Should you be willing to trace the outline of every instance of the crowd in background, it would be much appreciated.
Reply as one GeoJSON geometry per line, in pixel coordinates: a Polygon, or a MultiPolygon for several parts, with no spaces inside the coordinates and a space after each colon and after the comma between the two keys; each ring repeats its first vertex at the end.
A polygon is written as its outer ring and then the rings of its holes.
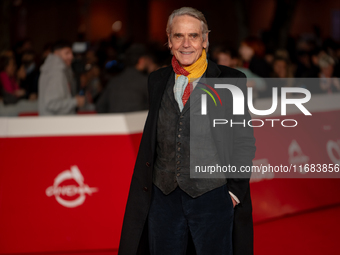
{"type": "MultiPolygon", "coordinates": [[[[29,105],[41,103],[42,97],[54,96],[47,94],[55,92],[43,92],[44,86],[43,82],[50,78],[41,78],[44,62],[55,53],[56,45],[68,47],[71,51],[70,63],[65,65],[67,83],[74,111],[66,112],[51,111],[45,115],[66,114],[78,112],[109,113],[138,111],[148,109],[147,75],[152,72],[171,63],[171,54],[165,45],[151,44],[138,44],[124,41],[113,35],[110,39],[92,43],[82,41],[70,43],[59,41],[55,43],[47,43],[42,52],[36,52],[29,38],[16,44],[13,48],[0,53],[0,108],[17,107],[19,113],[35,111],[29,105]]],[[[331,39],[322,40],[317,37],[291,39],[287,49],[269,50],[260,38],[250,37],[242,41],[237,49],[224,44],[214,44],[210,42],[208,57],[216,63],[238,69],[246,74],[248,81],[247,86],[253,87],[255,98],[272,97],[272,87],[277,86],[277,82],[272,84],[266,78],[320,78],[316,84],[306,82],[302,85],[291,79],[285,79],[279,86],[304,86],[313,93],[332,93],[340,91],[339,79],[333,77],[340,77],[340,44],[331,39]]],[[[0,110],[0,115],[6,115],[6,111],[0,110]]]]}

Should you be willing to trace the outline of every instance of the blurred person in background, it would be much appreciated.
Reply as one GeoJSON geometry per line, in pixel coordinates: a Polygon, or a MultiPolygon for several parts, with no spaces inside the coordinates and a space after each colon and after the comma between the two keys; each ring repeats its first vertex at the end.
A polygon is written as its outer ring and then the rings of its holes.
{"type": "Polygon", "coordinates": [[[25,93],[25,90],[21,89],[19,85],[20,79],[24,79],[26,76],[25,69],[19,69],[17,73],[17,70],[15,60],[12,54],[5,53],[0,56],[0,88],[4,104],[13,104],[17,103],[19,99],[24,97],[25,93]]]}
{"type": "Polygon", "coordinates": [[[70,67],[73,59],[73,55],[70,43],[63,41],[58,41],[54,46],[51,54],[49,54],[40,69],[41,73],[39,79],[39,86],[38,107],[40,115],[61,115],[74,114],[77,107],[82,107],[85,103],[85,97],[80,95],[73,96],[76,95],[73,88],[74,81],[72,81],[72,71],[70,67]]]}
{"type": "MultiPolygon", "coordinates": [[[[318,62],[320,56],[326,53],[320,49],[322,48],[316,48],[309,52],[310,60],[309,59],[310,64],[309,68],[308,68],[299,76],[304,77],[312,77],[317,78],[319,75],[320,70],[318,62]]],[[[296,74],[299,75],[299,73],[296,74]]]]}
{"type": "Polygon", "coordinates": [[[281,88],[284,87],[292,87],[294,84],[292,67],[290,63],[288,58],[288,54],[280,54],[280,51],[279,53],[274,55],[273,64],[272,62],[273,67],[272,72],[270,77],[273,78],[277,78],[275,79],[268,79],[267,84],[267,89],[261,93],[261,97],[272,97],[273,92],[272,87],[277,88],[277,94],[280,98],[281,94],[281,88]]]}
{"type": "Polygon", "coordinates": [[[312,65],[310,57],[309,52],[308,52],[304,50],[299,50],[297,53],[297,65],[294,77],[302,77],[306,76],[310,72],[312,65]]]}
{"type": "Polygon", "coordinates": [[[288,59],[283,57],[275,57],[273,61],[273,71],[271,77],[276,78],[292,78],[293,76],[292,69],[290,63],[288,59]]]}
{"type": "Polygon", "coordinates": [[[52,52],[53,43],[47,43],[43,46],[43,50],[40,56],[39,63],[39,67],[43,64],[49,54],[53,53],[52,52]]]}
{"type": "Polygon", "coordinates": [[[98,58],[95,51],[93,49],[89,49],[86,53],[85,55],[86,63],[89,64],[93,65],[98,64],[98,58]]]}
{"type": "Polygon", "coordinates": [[[33,48],[32,41],[28,38],[27,38],[18,42],[14,47],[14,55],[16,64],[21,67],[22,65],[21,60],[22,62],[22,57],[24,52],[33,50],[33,48]]]}
{"type": "Polygon", "coordinates": [[[334,77],[333,75],[335,62],[333,58],[326,54],[324,54],[319,57],[318,62],[320,70],[319,76],[320,78],[320,88],[322,91],[330,94],[336,92],[340,91],[340,86],[339,79],[334,77]]]}
{"type": "Polygon", "coordinates": [[[246,75],[247,79],[247,87],[252,87],[253,89],[253,99],[255,99],[259,97],[261,92],[266,90],[266,84],[264,80],[259,76],[250,71],[248,68],[241,67],[242,63],[242,61],[239,57],[235,51],[227,49],[228,48],[221,48],[219,52],[216,53],[217,63],[217,64],[226,66],[234,68],[242,72],[246,75]]]}
{"type": "Polygon", "coordinates": [[[111,79],[99,99],[96,105],[96,111],[99,113],[116,113],[140,111],[148,109],[148,100],[147,77],[146,73],[153,71],[154,65],[151,57],[149,56],[145,46],[140,44],[133,44],[126,52],[125,60],[126,68],[119,74],[111,79]]]}
{"type": "Polygon", "coordinates": [[[100,79],[101,71],[98,65],[94,64],[87,63],[85,66],[85,72],[83,72],[80,76],[80,88],[85,91],[86,101],[91,104],[95,104],[98,100],[101,94],[103,88],[102,87],[101,81],[100,79]]]}
{"type": "Polygon", "coordinates": [[[238,66],[238,60],[233,51],[228,49],[229,48],[220,48],[215,54],[217,64],[226,66],[234,68],[234,67],[238,66]]]}
{"type": "Polygon", "coordinates": [[[338,77],[340,77],[340,43],[338,43],[337,48],[335,50],[335,55],[334,53],[335,57],[334,55],[335,61],[336,63],[334,67],[334,71],[333,76],[338,77]]]}
{"type": "Polygon", "coordinates": [[[34,51],[30,50],[23,52],[21,61],[22,65],[21,67],[24,71],[26,74],[25,78],[21,80],[20,86],[26,91],[26,95],[25,98],[31,100],[35,100],[37,99],[38,91],[38,81],[40,73],[36,65],[35,60],[35,55],[34,51]]]}
{"type": "MultiPolygon", "coordinates": [[[[72,63],[72,69],[75,71],[77,79],[77,86],[83,95],[84,93],[86,100],[86,104],[78,111],[94,111],[95,105],[94,105],[97,101],[99,97],[102,90],[102,82],[101,77],[102,73],[98,64],[98,59],[94,50],[92,49],[88,49],[85,51],[81,51],[80,54],[78,52],[78,59],[72,63]]],[[[90,47],[87,43],[86,48],[90,47]]]]}
{"type": "Polygon", "coordinates": [[[239,53],[243,61],[243,68],[247,68],[255,74],[261,77],[270,77],[271,70],[271,66],[264,60],[265,48],[262,42],[258,38],[254,37],[250,37],[241,42],[239,49],[239,53]]]}
{"type": "Polygon", "coordinates": [[[329,55],[333,60],[334,61],[333,68],[333,72],[332,76],[335,77],[340,77],[340,42],[338,41],[339,42],[333,41],[335,40],[331,38],[327,38],[323,43],[322,48],[325,54],[329,55]]]}

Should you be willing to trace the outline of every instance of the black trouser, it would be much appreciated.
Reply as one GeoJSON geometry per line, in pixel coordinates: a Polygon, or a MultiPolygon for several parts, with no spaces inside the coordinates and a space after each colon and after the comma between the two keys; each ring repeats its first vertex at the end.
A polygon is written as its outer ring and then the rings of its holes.
{"type": "Polygon", "coordinates": [[[168,195],[164,195],[162,191],[153,184],[152,199],[148,217],[149,239],[149,244],[151,255],[180,255],[186,253],[188,238],[188,231],[190,231],[195,247],[197,255],[232,255],[232,231],[234,211],[233,204],[226,185],[220,187],[206,193],[196,198],[192,198],[178,187],[168,195]]]}

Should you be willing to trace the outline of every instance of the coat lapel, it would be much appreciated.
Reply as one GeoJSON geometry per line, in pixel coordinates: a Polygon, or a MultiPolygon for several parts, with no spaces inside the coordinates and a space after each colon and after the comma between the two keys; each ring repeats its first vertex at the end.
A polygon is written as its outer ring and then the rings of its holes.
{"type": "Polygon", "coordinates": [[[206,73],[206,77],[209,78],[216,78],[220,76],[221,72],[217,65],[217,64],[210,60],[208,60],[208,65],[206,73]]]}
{"type": "MultiPolygon", "coordinates": [[[[149,113],[149,117],[151,121],[150,125],[151,125],[150,132],[151,140],[150,138],[151,145],[150,143],[151,155],[153,156],[155,155],[155,151],[157,139],[157,126],[159,109],[161,104],[162,97],[169,79],[173,70],[171,65],[170,66],[160,71],[160,75],[156,78],[156,82],[152,85],[154,90],[152,97],[152,105],[150,106],[149,113]]],[[[153,162],[153,159],[150,161],[153,162]]]]}
{"type": "Polygon", "coordinates": [[[161,71],[160,75],[156,82],[157,83],[153,85],[154,88],[153,103],[152,107],[150,108],[150,112],[156,114],[154,113],[158,113],[158,112],[162,98],[164,92],[167,84],[172,72],[172,67],[170,66],[161,71]]]}

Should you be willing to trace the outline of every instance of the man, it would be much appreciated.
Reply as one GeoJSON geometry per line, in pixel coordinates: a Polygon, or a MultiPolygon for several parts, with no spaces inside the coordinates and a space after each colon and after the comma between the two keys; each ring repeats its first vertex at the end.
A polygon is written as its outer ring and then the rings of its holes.
{"type": "Polygon", "coordinates": [[[39,89],[38,103],[39,115],[64,115],[73,114],[76,112],[76,108],[84,105],[85,101],[84,96],[72,96],[72,94],[76,94],[72,91],[72,71],[70,67],[72,62],[73,56],[71,45],[63,40],[55,44],[53,48],[52,53],[48,55],[44,63],[40,69],[41,73],[39,79],[38,85],[39,89]]]}
{"type": "MultiPolygon", "coordinates": [[[[244,74],[231,68],[217,65],[206,59],[206,51],[208,47],[208,30],[207,23],[202,13],[192,8],[184,7],[173,12],[169,17],[167,31],[169,47],[173,55],[172,65],[152,73],[149,77],[148,85],[150,100],[150,110],[147,118],[133,175],[122,228],[119,255],[146,254],[195,254],[188,241],[190,234],[196,254],[238,254],[242,255],[253,254],[253,236],[252,213],[249,185],[249,178],[209,179],[190,178],[189,170],[191,152],[190,147],[190,126],[200,126],[199,118],[192,119],[190,123],[190,109],[201,105],[198,101],[189,103],[191,98],[200,90],[196,89],[199,78],[233,78],[246,97],[246,82],[244,74]]],[[[219,160],[225,165],[231,164],[239,169],[243,166],[251,166],[255,153],[255,141],[252,128],[248,126],[235,125],[231,130],[219,129],[213,132],[213,137],[220,139],[216,144],[216,151],[212,151],[207,157],[219,155],[219,160]]],[[[244,115],[232,116],[232,99],[223,103],[224,113],[235,121],[250,120],[250,113],[246,110],[244,115]]]]}
{"type": "Polygon", "coordinates": [[[151,67],[152,62],[144,46],[140,44],[134,44],[127,51],[125,60],[126,68],[118,75],[112,78],[100,97],[96,105],[96,111],[99,113],[116,113],[140,111],[148,109],[147,77],[144,73],[151,67]]]}

